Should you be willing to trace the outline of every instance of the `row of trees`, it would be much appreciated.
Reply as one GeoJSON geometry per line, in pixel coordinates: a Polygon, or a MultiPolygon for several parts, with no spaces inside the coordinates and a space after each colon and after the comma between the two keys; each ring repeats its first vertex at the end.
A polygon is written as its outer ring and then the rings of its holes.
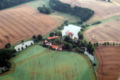
{"type": "Polygon", "coordinates": [[[70,5],[71,4],[62,3],[61,1],[57,0],[50,0],[49,4],[52,9],[62,12],[72,14],[70,15],[74,15],[80,18],[81,20],[81,22],[87,21],[94,13],[95,12],[87,8],[84,8],[76,6],[72,8],[70,5]]]}
{"type": "Polygon", "coordinates": [[[0,9],[2,9],[6,8],[20,4],[28,1],[33,1],[31,0],[0,0],[0,9]]]}
{"type": "Polygon", "coordinates": [[[42,35],[38,34],[40,35],[35,36],[34,34],[32,37],[32,39],[35,41],[33,42],[38,42],[42,40],[43,39],[42,35]]]}
{"type": "Polygon", "coordinates": [[[110,42],[105,42],[103,43],[94,43],[94,46],[97,46],[95,47],[100,46],[120,46],[120,43],[110,42]]]}

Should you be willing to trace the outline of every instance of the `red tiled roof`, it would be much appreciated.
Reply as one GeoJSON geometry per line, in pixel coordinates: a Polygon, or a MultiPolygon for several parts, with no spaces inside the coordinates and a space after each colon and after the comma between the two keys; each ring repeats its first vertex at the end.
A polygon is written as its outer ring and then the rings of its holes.
{"type": "Polygon", "coordinates": [[[55,36],[51,37],[48,37],[49,41],[51,39],[59,38],[59,36],[55,36]]]}
{"type": "Polygon", "coordinates": [[[55,49],[60,47],[55,45],[50,45],[51,47],[55,49]]]}

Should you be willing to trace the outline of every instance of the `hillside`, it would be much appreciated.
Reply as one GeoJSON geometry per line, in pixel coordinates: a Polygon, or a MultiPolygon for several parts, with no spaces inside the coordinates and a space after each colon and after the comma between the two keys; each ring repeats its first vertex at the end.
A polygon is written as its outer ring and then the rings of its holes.
{"type": "Polygon", "coordinates": [[[8,73],[4,74],[0,76],[0,80],[95,80],[93,73],[91,72],[92,68],[90,68],[88,64],[90,64],[90,63],[85,57],[73,52],[69,52],[65,51],[62,52],[54,51],[38,46],[40,45],[35,45],[19,53],[17,53],[19,54],[10,61],[15,64],[8,73]]]}
{"type": "Polygon", "coordinates": [[[12,44],[16,43],[18,41],[23,40],[29,38],[30,38],[34,35],[40,34],[44,35],[48,33],[57,27],[59,23],[55,20],[49,16],[47,15],[41,14],[35,9],[31,7],[26,5],[21,5],[23,6],[20,6],[13,8],[0,11],[0,46],[1,44],[0,48],[3,48],[6,43],[10,42],[12,44]]]}

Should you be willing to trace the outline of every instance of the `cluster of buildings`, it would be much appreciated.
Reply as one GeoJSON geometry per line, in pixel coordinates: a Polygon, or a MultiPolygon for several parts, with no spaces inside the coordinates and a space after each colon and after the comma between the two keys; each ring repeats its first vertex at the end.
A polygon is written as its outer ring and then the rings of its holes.
{"type": "Polygon", "coordinates": [[[14,47],[16,48],[14,48],[17,52],[20,51],[21,51],[26,48],[34,44],[34,41],[32,40],[24,42],[23,42],[20,44],[14,47]]]}
{"type": "Polygon", "coordinates": [[[55,36],[51,37],[48,37],[48,39],[44,41],[45,45],[50,47],[55,50],[62,51],[62,47],[61,47],[58,45],[53,45],[52,42],[51,42],[47,40],[51,40],[59,38],[59,36],[55,36]]]}

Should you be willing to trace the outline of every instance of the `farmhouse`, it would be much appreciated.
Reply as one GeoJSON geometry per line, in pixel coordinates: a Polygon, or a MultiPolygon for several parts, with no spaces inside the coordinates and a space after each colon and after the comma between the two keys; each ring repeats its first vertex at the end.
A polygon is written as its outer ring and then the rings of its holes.
{"type": "Polygon", "coordinates": [[[14,48],[17,52],[20,51],[21,51],[26,48],[34,44],[34,41],[32,39],[31,41],[27,41],[22,43],[18,45],[14,48]]]}
{"type": "Polygon", "coordinates": [[[62,31],[62,36],[66,36],[67,35],[71,37],[72,39],[77,38],[78,40],[78,34],[81,29],[81,28],[82,27],[78,26],[72,24],[68,24],[70,25],[64,26],[64,29],[62,31]]]}

